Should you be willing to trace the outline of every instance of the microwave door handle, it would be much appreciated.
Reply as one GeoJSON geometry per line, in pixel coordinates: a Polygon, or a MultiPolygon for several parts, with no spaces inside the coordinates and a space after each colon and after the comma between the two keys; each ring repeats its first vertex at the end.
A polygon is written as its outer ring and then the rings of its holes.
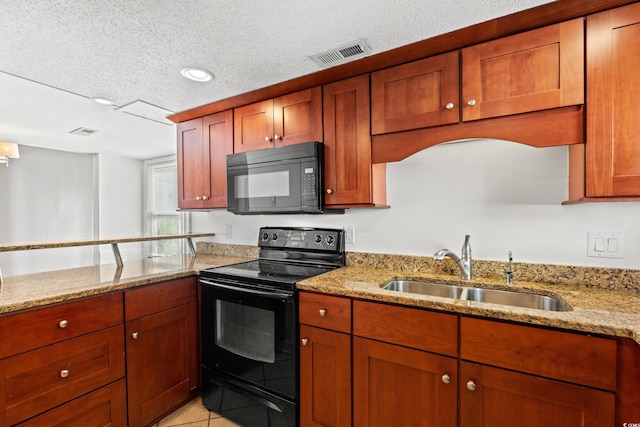
{"type": "Polygon", "coordinates": [[[247,293],[254,295],[263,296],[268,298],[277,299],[288,299],[293,295],[289,293],[274,292],[270,291],[264,291],[260,290],[234,286],[217,283],[202,279],[200,279],[200,282],[205,284],[211,286],[227,290],[230,290],[238,292],[247,293]]]}

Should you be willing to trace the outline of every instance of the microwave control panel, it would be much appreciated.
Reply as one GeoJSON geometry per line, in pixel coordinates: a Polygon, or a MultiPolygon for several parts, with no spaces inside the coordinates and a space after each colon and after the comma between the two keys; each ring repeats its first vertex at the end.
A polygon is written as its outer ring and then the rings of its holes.
{"type": "Polygon", "coordinates": [[[302,200],[317,200],[318,194],[317,196],[318,183],[317,164],[314,162],[301,162],[301,177],[302,175],[301,184],[301,192],[302,200]]]}

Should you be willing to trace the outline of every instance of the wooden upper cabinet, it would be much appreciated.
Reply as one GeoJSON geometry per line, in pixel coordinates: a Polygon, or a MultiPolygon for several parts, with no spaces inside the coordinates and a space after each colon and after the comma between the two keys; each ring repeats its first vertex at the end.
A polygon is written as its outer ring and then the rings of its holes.
{"type": "Polygon", "coordinates": [[[588,99],[587,122],[586,163],[586,196],[591,197],[640,196],[640,108],[637,103],[640,96],[640,80],[638,54],[640,50],[640,4],[636,3],[631,5],[589,16],[587,20],[587,91],[588,99]]]}
{"type": "Polygon", "coordinates": [[[226,207],[226,154],[233,153],[233,112],[230,110],[177,124],[177,143],[179,207],[185,209],[212,208],[221,208],[226,207]]]}
{"type": "Polygon", "coordinates": [[[459,51],[448,53],[371,73],[371,99],[372,131],[373,135],[459,122],[459,51]]]}
{"type": "Polygon", "coordinates": [[[575,105],[584,104],[584,20],[580,18],[558,24],[499,39],[474,46],[462,49],[462,121],[474,120],[575,105]]]}
{"type": "Polygon", "coordinates": [[[320,86],[276,98],[244,106],[234,109],[234,128],[235,132],[234,149],[236,153],[313,141],[322,142],[322,94],[320,86]]]}
{"type": "Polygon", "coordinates": [[[344,207],[367,206],[386,203],[386,191],[384,177],[384,165],[372,165],[371,152],[369,75],[363,75],[326,85],[323,87],[324,142],[325,172],[324,180],[325,188],[325,205],[331,207],[344,207]],[[374,183],[380,185],[374,193],[374,183]]]}

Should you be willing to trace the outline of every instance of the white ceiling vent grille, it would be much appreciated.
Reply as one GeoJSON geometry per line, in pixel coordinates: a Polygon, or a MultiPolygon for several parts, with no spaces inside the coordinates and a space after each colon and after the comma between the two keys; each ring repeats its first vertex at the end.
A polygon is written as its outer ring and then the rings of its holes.
{"type": "Polygon", "coordinates": [[[81,127],[69,132],[71,134],[83,136],[89,136],[98,131],[91,129],[83,127],[81,127]]]}
{"type": "Polygon", "coordinates": [[[310,56],[311,59],[322,68],[330,66],[336,65],[364,57],[371,53],[371,51],[363,39],[362,39],[346,44],[331,50],[310,56]]]}

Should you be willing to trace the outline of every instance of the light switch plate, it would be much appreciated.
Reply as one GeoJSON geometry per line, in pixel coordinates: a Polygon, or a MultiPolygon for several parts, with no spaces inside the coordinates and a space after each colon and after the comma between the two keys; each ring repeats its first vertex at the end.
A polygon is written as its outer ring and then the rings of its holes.
{"type": "Polygon", "coordinates": [[[624,259],[624,250],[623,232],[588,232],[587,235],[587,257],[624,259]]]}
{"type": "Polygon", "coordinates": [[[225,239],[231,239],[232,237],[232,225],[230,224],[225,224],[224,227],[224,235],[225,239]]]}
{"type": "Polygon", "coordinates": [[[345,226],[345,243],[348,244],[355,244],[355,226],[351,225],[347,226],[345,226]]]}

